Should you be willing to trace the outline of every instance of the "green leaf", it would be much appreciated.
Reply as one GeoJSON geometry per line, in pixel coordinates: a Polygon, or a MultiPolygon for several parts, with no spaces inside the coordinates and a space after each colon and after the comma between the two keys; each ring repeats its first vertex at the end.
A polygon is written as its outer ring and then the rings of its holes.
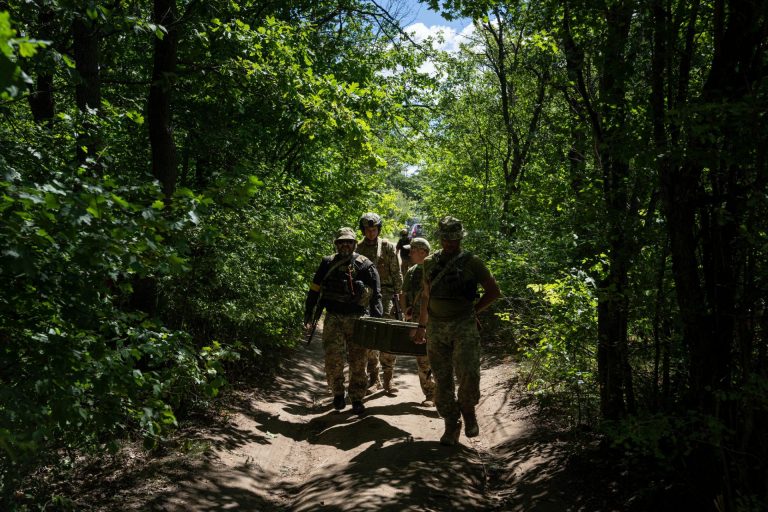
{"type": "Polygon", "coordinates": [[[112,193],[111,197],[116,203],[122,207],[122,208],[127,209],[130,207],[130,203],[116,194],[112,193]]]}

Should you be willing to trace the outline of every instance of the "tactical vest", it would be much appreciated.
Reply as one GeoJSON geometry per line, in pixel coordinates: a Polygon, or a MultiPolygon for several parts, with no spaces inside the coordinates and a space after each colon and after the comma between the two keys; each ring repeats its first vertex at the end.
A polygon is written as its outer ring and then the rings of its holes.
{"type": "Polygon", "coordinates": [[[464,272],[464,265],[472,255],[467,252],[462,253],[458,260],[450,264],[448,270],[443,273],[439,280],[435,284],[434,280],[446,267],[451,260],[451,257],[445,257],[441,251],[437,251],[434,258],[435,264],[431,270],[429,278],[430,283],[430,297],[441,299],[457,299],[474,300],[477,295],[477,287],[478,283],[474,276],[464,272]]]}
{"type": "MultiPolygon", "coordinates": [[[[349,304],[354,304],[365,305],[366,295],[363,290],[356,289],[355,282],[359,280],[358,274],[372,264],[364,257],[358,254],[354,254],[349,263],[339,265],[323,278],[323,300],[349,304]]],[[[330,264],[336,263],[332,260],[330,264]]]]}
{"type": "Polygon", "coordinates": [[[357,246],[356,251],[371,260],[376,267],[379,274],[380,282],[382,288],[393,288],[393,277],[390,270],[390,263],[394,257],[395,261],[397,258],[392,244],[382,238],[378,238],[376,245],[367,245],[364,240],[360,241],[357,246]]]}

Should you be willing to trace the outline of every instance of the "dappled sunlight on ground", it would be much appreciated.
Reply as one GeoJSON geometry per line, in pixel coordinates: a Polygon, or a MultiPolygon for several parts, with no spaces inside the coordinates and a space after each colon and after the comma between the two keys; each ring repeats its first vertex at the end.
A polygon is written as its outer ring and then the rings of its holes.
{"type": "Polygon", "coordinates": [[[116,471],[110,485],[117,498],[100,500],[99,510],[113,510],[117,502],[126,510],[185,511],[189,510],[362,511],[439,511],[448,510],[567,511],[614,510],[600,500],[607,491],[596,491],[593,485],[586,485],[589,464],[574,462],[564,435],[537,423],[531,411],[522,406],[513,383],[516,366],[509,357],[499,353],[487,354],[482,363],[481,401],[477,409],[481,435],[471,440],[462,435],[459,447],[446,447],[437,443],[444,426],[434,407],[424,407],[413,357],[398,356],[395,381],[401,393],[393,397],[379,391],[366,396],[366,415],[354,416],[349,405],[343,411],[334,411],[325,381],[321,343],[318,334],[311,344],[298,346],[270,384],[259,390],[242,390],[229,394],[221,414],[182,428],[168,448],[169,453],[116,471]]]}

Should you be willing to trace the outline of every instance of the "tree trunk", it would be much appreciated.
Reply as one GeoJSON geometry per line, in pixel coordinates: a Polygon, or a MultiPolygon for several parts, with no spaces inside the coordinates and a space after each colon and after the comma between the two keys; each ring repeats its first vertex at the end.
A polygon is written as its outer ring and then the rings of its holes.
{"type": "Polygon", "coordinates": [[[155,38],[153,70],[148,102],[148,118],[153,174],[160,182],[165,196],[170,198],[175,190],[178,171],[176,149],[172,133],[171,96],[175,72],[177,55],[177,18],[175,0],[154,0],[154,22],[166,28],[167,32],[163,38],[155,38]]]}
{"type": "Polygon", "coordinates": [[[100,37],[98,25],[82,13],[76,13],[72,28],[75,60],[78,77],[75,88],[76,104],[83,117],[82,130],[77,139],[77,158],[80,163],[84,163],[89,154],[93,155],[101,148],[96,126],[87,119],[101,107],[101,95],[99,63],[99,47],[100,37]]]}
{"type": "MultiPolygon", "coordinates": [[[[660,171],[678,302],[684,327],[684,340],[690,352],[689,381],[689,401],[691,406],[711,422],[735,434],[725,435],[718,428],[712,431],[713,446],[702,445],[693,450],[689,463],[701,488],[728,509],[735,508],[736,488],[752,480],[752,489],[764,496],[767,490],[765,468],[754,462],[765,458],[766,446],[751,435],[756,430],[757,420],[747,395],[740,391],[740,400],[727,399],[734,386],[734,370],[738,365],[739,350],[753,351],[749,345],[740,345],[738,339],[755,335],[745,324],[737,335],[736,317],[740,309],[753,306],[739,301],[748,290],[746,277],[750,238],[744,235],[754,223],[747,214],[749,201],[765,193],[756,187],[764,170],[754,161],[764,137],[751,130],[759,124],[761,105],[755,96],[764,77],[765,46],[768,35],[765,29],[768,1],[735,1],[715,3],[712,65],[699,98],[688,111],[691,128],[687,133],[685,160],[677,168],[666,164],[660,171]],[[734,447],[732,437],[749,441],[734,447]]],[[[681,61],[685,65],[687,55],[684,51],[681,61]]],[[[754,354],[741,354],[749,360],[754,354]]]]}
{"type": "Polygon", "coordinates": [[[35,85],[35,90],[30,94],[28,99],[33,118],[37,124],[44,124],[50,127],[52,125],[55,112],[53,92],[53,75],[46,73],[38,74],[35,85]]]}
{"type": "MultiPolygon", "coordinates": [[[[494,10],[495,20],[482,25],[493,41],[493,47],[488,40],[487,45],[495,50],[495,53],[489,50],[485,55],[498,81],[498,90],[501,103],[501,113],[504,132],[504,145],[501,153],[501,171],[504,182],[502,193],[502,216],[501,231],[507,235],[512,234],[511,203],[524,172],[530,149],[536,135],[543,109],[550,77],[549,69],[545,64],[537,75],[538,80],[536,96],[527,126],[527,132],[515,127],[515,98],[516,90],[512,78],[523,68],[517,61],[517,54],[522,46],[523,29],[519,27],[518,41],[507,42],[507,35],[514,24],[508,21],[509,13],[502,13],[498,8],[494,10]]],[[[519,22],[525,24],[525,19],[519,22]]]]}
{"type": "Polygon", "coordinates": [[[631,2],[617,2],[606,8],[607,34],[604,49],[600,83],[601,131],[596,134],[598,158],[603,170],[604,193],[607,215],[607,233],[610,247],[609,256],[609,273],[601,290],[598,307],[598,352],[602,351],[602,357],[598,356],[598,370],[600,374],[602,415],[606,420],[619,419],[627,412],[634,412],[634,394],[631,388],[631,369],[628,358],[627,336],[628,316],[628,274],[636,244],[633,240],[637,199],[629,193],[630,167],[625,157],[626,81],[627,68],[626,49],[632,13],[631,2]]]}
{"type": "MultiPolygon", "coordinates": [[[[53,76],[47,69],[38,72],[34,91],[29,95],[28,99],[33,118],[36,123],[51,126],[54,118],[55,112],[53,92],[53,76]]],[[[53,34],[54,12],[50,7],[46,6],[41,8],[38,14],[38,18],[40,38],[44,40],[53,40],[53,34]]]]}
{"type": "Polygon", "coordinates": [[[626,349],[627,317],[627,302],[623,292],[626,288],[626,273],[621,271],[616,272],[611,271],[605,281],[601,283],[598,300],[598,339],[597,354],[601,415],[604,419],[615,420],[625,416],[627,409],[624,398],[625,380],[624,353],[626,349]]]}

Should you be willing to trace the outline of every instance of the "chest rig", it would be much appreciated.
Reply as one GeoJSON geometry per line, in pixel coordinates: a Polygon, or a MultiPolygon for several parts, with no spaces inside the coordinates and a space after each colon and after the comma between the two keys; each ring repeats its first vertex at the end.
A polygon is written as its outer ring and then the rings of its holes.
{"type": "Polygon", "coordinates": [[[464,267],[471,254],[467,252],[463,252],[454,257],[445,256],[442,251],[438,251],[434,258],[435,264],[429,275],[430,287],[430,297],[441,299],[458,299],[475,300],[477,293],[477,280],[471,273],[465,272],[464,267]]]}
{"type": "Polygon", "coordinates": [[[327,300],[345,303],[360,303],[361,299],[359,285],[354,284],[361,279],[359,275],[364,268],[364,258],[355,253],[348,260],[337,265],[335,261],[323,280],[323,298],[327,300]]]}

